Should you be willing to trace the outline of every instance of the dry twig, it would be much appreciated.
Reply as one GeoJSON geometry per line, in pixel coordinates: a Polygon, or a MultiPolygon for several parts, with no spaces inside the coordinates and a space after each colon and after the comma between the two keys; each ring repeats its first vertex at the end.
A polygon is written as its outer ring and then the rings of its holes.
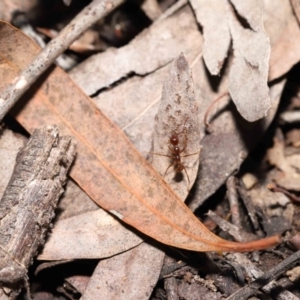
{"type": "Polygon", "coordinates": [[[0,298],[3,299],[1,292],[5,291],[5,295],[10,294],[9,299],[13,299],[18,293],[27,276],[27,269],[37,251],[38,247],[44,243],[44,238],[54,214],[54,210],[57,204],[59,197],[63,191],[62,186],[65,182],[67,173],[74,159],[76,144],[72,142],[71,137],[58,137],[58,130],[56,126],[46,126],[39,130],[36,130],[27,144],[18,154],[15,168],[0,204],[0,280],[2,289],[0,291],[0,298]]]}
{"type": "Polygon", "coordinates": [[[238,196],[236,186],[237,181],[235,177],[234,176],[230,176],[227,180],[226,182],[227,190],[227,194],[230,206],[232,223],[238,227],[242,229],[241,218],[239,211],[239,207],[238,196]]]}
{"type": "Polygon", "coordinates": [[[273,280],[277,278],[291,268],[297,263],[299,262],[300,256],[300,251],[298,251],[293,254],[281,262],[272,269],[266,272],[262,276],[258,278],[254,281],[239,290],[227,298],[227,300],[234,300],[247,299],[251,296],[255,294],[256,294],[257,290],[266,285],[273,280]]]}

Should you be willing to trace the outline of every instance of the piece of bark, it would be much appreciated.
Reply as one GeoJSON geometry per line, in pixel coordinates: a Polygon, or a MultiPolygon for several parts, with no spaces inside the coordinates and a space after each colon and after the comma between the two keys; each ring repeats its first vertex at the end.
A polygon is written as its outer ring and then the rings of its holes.
{"type": "Polygon", "coordinates": [[[46,126],[41,129],[35,131],[27,144],[18,154],[15,168],[6,190],[0,203],[0,280],[3,288],[8,287],[12,288],[10,296],[12,300],[17,295],[22,283],[26,277],[28,267],[32,262],[32,258],[36,253],[39,246],[43,244],[46,232],[54,215],[54,209],[60,196],[63,191],[62,186],[66,180],[66,175],[69,168],[74,159],[76,144],[67,136],[59,138],[57,126],[46,126]]]}

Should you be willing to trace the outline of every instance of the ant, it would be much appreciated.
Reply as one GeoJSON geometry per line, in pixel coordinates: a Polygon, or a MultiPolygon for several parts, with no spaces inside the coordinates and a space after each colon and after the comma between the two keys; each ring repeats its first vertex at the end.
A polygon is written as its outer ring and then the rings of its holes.
{"type": "Polygon", "coordinates": [[[179,132],[173,131],[171,136],[169,139],[169,150],[171,155],[160,154],[158,153],[152,153],[154,154],[171,158],[172,160],[171,164],[168,166],[165,172],[163,177],[165,177],[170,167],[174,166],[174,170],[176,174],[180,173],[184,170],[186,174],[188,181],[190,187],[190,181],[188,173],[185,166],[184,165],[181,160],[182,157],[185,157],[194,155],[199,153],[200,152],[185,155],[181,155],[185,150],[187,146],[187,129],[185,125],[188,119],[187,117],[184,123],[182,131],[179,132]],[[183,133],[185,133],[185,135],[182,149],[180,149],[179,144],[179,135],[183,133]]]}

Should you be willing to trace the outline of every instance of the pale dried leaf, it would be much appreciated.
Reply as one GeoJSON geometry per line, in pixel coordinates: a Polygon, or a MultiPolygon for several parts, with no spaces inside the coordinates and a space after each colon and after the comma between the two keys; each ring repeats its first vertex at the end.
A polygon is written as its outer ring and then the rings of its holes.
{"type": "MultiPolygon", "coordinates": [[[[253,28],[253,30],[245,28],[241,25],[232,11],[229,18],[229,25],[233,41],[234,57],[229,76],[229,92],[239,112],[247,121],[252,122],[262,118],[266,116],[271,107],[271,103],[269,93],[269,89],[267,83],[269,67],[270,49],[269,39],[265,33],[263,22],[263,6],[261,0],[254,0],[249,7],[242,5],[237,7],[246,15],[251,17],[247,20],[253,28]]],[[[250,0],[246,3],[250,4],[250,0]]]]}
{"type": "Polygon", "coordinates": [[[101,209],[58,221],[55,225],[42,253],[39,255],[38,259],[43,260],[58,260],[67,259],[90,258],[99,258],[108,257],[127,250],[141,243],[143,240],[138,236],[123,226],[120,222],[116,220],[103,210],[101,209]]]}
{"type": "Polygon", "coordinates": [[[228,4],[226,0],[213,0],[209,1],[201,0],[190,0],[190,2],[196,15],[197,20],[203,28],[203,57],[205,62],[208,69],[212,75],[218,75],[220,72],[229,49],[231,39],[229,31],[228,20],[228,4]]]}
{"type": "Polygon", "coordinates": [[[189,190],[197,175],[199,162],[200,146],[200,127],[198,117],[198,106],[195,98],[192,74],[187,61],[182,53],[179,57],[172,62],[167,76],[164,83],[161,102],[156,118],[153,145],[153,165],[165,179],[176,193],[184,200],[187,195],[189,190]],[[173,147],[170,141],[170,137],[175,133],[179,140],[179,145],[181,159],[184,169],[180,173],[181,177],[179,179],[174,170],[174,159],[166,156],[167,155],[173,156],[171,149],[173,147]]]}
{"type": "Polygon", "coordinates": [[[65,191],[60,200],[58,206],[58,215],[55,220],[60,220],[68,218],[84,213],[91,211],[98,210],[99,206],[82,190],[69,178],[67,184],[65,188],[65,191]]]}
{"type": "Polygon", "coordinates": [[[238,14],[242,16],[246,20],[253,31],[264,31],[263,18],[264,5],[262,0],[252,0],[244,1],[232,0],[228,0],[232,3],[238,14]]]}
{"type": "Polygon", "coordinates": [[[149,73],[167,64],[182,52],[187,54],[193,51],[199,53],[202,41],[197,25],[190,9],[187,7],[166,19],[155,22],[147,29],[140,34],[129,44],[119,49],[115,49],[111,48],[104,52],[90,57],[71,71],[70,74],[72,78],[86,93],[90,95],[103,88],[108,86],[132,72],[141,75],[149,73]]]}
{"type": "Polygon", "coordinates": [[[81,299],[82,300],[99,299],[100,294],[102,299],[115,299],[119,300],[136,299],[149,299],[152,292],[153,287],[157,282],[159,275],[157,271],[157,266],[161,266],[163,260],[163,256],[161,256],[160,260],[152,255],[159,251],[156,247],[143,243],[142,244],[133,249],[132,250],[113,257],[107,260],[101,260],[96,268],[92,277],[81,299]]]}

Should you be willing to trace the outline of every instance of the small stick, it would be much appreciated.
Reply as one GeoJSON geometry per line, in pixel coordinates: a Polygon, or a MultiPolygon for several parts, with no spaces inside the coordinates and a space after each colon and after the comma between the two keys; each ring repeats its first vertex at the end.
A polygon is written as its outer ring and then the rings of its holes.
{"type": "Polygon", "coordinates": [[[279,187],[272,183],[268,184],[267,186],[270,191],[275,193],[276,192],[281,193],[285,195],[292,201],[298,203],[300,202],[300,197],[298,197],[295,195],[286,190],[286,189],[279,187]]]}
{"type": "Polygon", "coordinates": [[[54,61],[60,55],[85,31],[100,19],[105,16],[117,6],[121,4],[124,0],[94,0],[87,6],[61,31],[57,37],[50,41],[29,66],[22,71],[20,75],[15,78],[13,83],[8,86],[0,95],[0,123],[6,114],[37,79],[41,74],[45,72],[54,61]]]}
{"type": "Polygon", "coordinates": [[[267,285],[268,283],[277,278],[290,269],[297,263],[299,262],[300,258],[300,250],[299,250],[278,264],[273,268],[268,271],[266,271],[263,275],[244,287],[240,289],[236,292],[227,298],[226,300],[234,300],[247,299],[251,296],[255,294],[256,294],[257,290],[263,286],[267,285]]]}
{"type": "Polygon", "coordinates": [[[244,204],[244,205],[246,208],[247,209],[249,218],[255,231],[260,231],[255,233],[259,234],[257,235],[262,235],[262,233],[259,227],[259,223],[257,218],[255,208],[251,199],[247,193],[246,191],[243,183],[241,179],[240,181],[240,186],[237,187],[237,189],[238,193],[244,204]]]}
{"type": "Polygon", "coordinates": [[[54,216],[54,210],[57,204],[59,198],[63,191],[62,187],[66,180],[67,173],[74,159],[76,145],[69,136],[58,138],[58,130],[56,126],[46,126],[41,129],[35,130],[27,144],[18,154],[15,167],[11,178],[0,203],[0,276],[1,288],[13,299],[18,293],[23,284],[27,284],[27,269],[32,262],[32,258],[36,255],[37,249],[44,243],[45,235],[54,216]]]}
{"type": "Polygon", "coordinates": [[[245,231],[241,228],[236,226],[236,225],[230,223],[223,219],[212,211],[208,211],[207,215],[215,222],[218,224],[218,225],[222,230],[227,232],[234,237],[237,241],[241,242],[252,241],[257,239],[258,238],[255,234],[249,233],[245,231]]]}
{"type": "Polygon", "coordinates": [[[239,212],[239,208],[238,197],[236,186],[237,181],[235,177],[234,176],[230,176],[227,180],[226,182],[227,192],[229,203],[230,206],[232,223],[237,226],[237,227],[242,228],[241,217],[239,212]]]}

